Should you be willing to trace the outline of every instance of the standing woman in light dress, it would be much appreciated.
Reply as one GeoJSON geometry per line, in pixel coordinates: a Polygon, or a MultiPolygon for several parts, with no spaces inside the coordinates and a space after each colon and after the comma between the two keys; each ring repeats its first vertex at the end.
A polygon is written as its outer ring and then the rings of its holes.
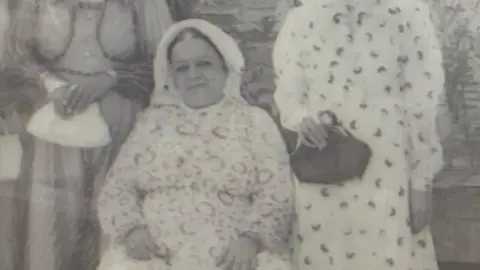
{"type": "Polygon", "coordinates": [[[111,249],[105,253],[100,270],[126,269],[137,270],[146,265],[151,265],[152,269],[229,269],[249,270],[257,268],[257,253],[259,269],[289,269],[287,240],[289,235],[293,205],[293,193],[292,176],[284,143],[273,120],[262,109],[250,106],[241,96],[240,89],[244,67],[244,58],[234,39],[215,26],[205,21],[192,19],[175,24],[165,35],[158,49],[155,64],[155,88],[151,108],[144,113],[124,146],[111,170],[99,199],[98,209],[102,227],[113,241],[111,249]],[[280,259],[283,253],[285,260],[280,259]]]}
{"type": "MultiPolygon", "coordinates": [[[[165,1],[145,0],[11,0],[9,4],[11,21],[6,52],[7,61],[1,77],[3,86],[20,94],[17,102],[32,102],[25,126],[32,135],[33,161],[23,168],[30,170],[30,176],[16,182],[17,188],[13,196],[17,198],[16,214],[14,224],[16,232],[10,244],[14,250],[15,270],[52,270],[75,269],[88,270],[95,269],[98,262],[101,235],[96,214],[95,197],[108,169],[136,120],[136,114],[149,104],[150,94],[153,88],[153,54],[164,32],[178,16],[170,13],[170,8],[165,1]],[[49,125],[49,118],[78,130],[70,137],[47,135],[59,126],[49,125]],[[102,144],[88,145],[83,143],[92,135],[103,131],[108,134],[102,144]],[[32,119],[36,119],[36,131],[43,130],[42,136],[31,130],[32,119]],[[98,131],[92,119],[103,124],[104,129],[98,131]],[[35,117],[46,111],[50,118],[35,117]],[[81,118],[82,125],[68,124],[81,118]],[[90,107],[97,109],[93,118],[90,107]],[[52,104],[55,111],[48,111],[52,104]]],[[[11,219],[2,219],[1,223],[10,223],[11,219]]],[[[61,131],[68,133],[70,129],[66,128],[61,131]]]]}
{"type": "Polygon", "coordinates": [[[289,14],[275,44],[273,59],[277,77],[275,99],[279,109],[282,127],[298,132],[321,148],[328,142],[321,120],[315,119],[319,112],[328,110],[334,113],[348,131],[371,147],[373,154],[364,176],[338,185],[299,183],[296,196],[298,220],[294,230],[295,261],[299,269],[353,270],[357,269],[388,270],[438,270],[429,226],[432,204],[432,181],[443,165],[442,150],[436,130],[436,118],[438,101],[443,92],[444,78],[441,50],[430,19],[428,6],[418,0],[307,0],[289,14]]]}

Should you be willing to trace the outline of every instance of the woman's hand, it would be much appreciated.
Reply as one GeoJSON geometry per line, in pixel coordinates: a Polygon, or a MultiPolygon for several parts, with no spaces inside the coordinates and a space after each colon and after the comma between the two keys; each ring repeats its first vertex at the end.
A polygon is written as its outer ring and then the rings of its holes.
{"type": "Polygon", "coordinates": [[[300,133],[302,137],[307,141],[303,143],[309,146],[316,147],[320,150],[326,146],[326,141],[328,136],[323,124],[319,123],[320,122],[313,120],[315,119],[311,117],[307,117],[302,120],[300,127],[300,133]]]}
{"type": "Polygon", "coordinates": [[[235,240],[232,241],[225,255],[221,257],[219,261],[217,262],[217,266],[222,268],[225,270],[253,270],[257,268],[257,254],[260,248],[255,240],[250,237],[242,236],[235,240]]]}
{"type": "Polygon", "coordinates": [[[117,81],[115,72],[112,71],[93,77],[82,84],[78,84],[74,90],[71,93],[67,100],[66,107],[67,111],[74,115],[79,114],[83,112],[92,104],[96,102],[115,85],[117,81]]]}
{"type": "Polygon", "coordinates": [[[127,255],[132,258],[138,260],[149,260],[155,257],[166,259],[168,256],[168,249],[165,247],[161,248],[157,246],[154,240],[147,227],[137,227],[130,232],[124,239],[124,247],[125,245],[127,255]]]}
{"type": "Polygon", "coordinates": [[[410,196],[410,224],[412,233],[415,235],[419,233],[426,227],[430,224],[433,216],[433,197],[431,191],[423,191],[411,189],[410,196]]]}
{"type": "Polygon", "coordinates": [[[67,109],[66,107],[68,98],[70,96],[71,92],[75,86],[67,85],[63,85],[58,87],[54,90],[49,93],[49,99],[53,102],[55,111],[55,113],[63,119],[68,119],[71,115],[71,114],[67,109]]]}

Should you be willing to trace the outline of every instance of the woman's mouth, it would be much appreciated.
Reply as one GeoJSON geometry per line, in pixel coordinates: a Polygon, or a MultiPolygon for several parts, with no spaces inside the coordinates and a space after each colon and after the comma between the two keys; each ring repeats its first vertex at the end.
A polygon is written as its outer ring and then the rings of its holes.
{"type": "Polygon", "coordinates": [[[188,90],[197,90],[197,89],[206,87],[208,85],[205,83],[199,83],[197,84],[193,84],[188,87],[188,90]]]}

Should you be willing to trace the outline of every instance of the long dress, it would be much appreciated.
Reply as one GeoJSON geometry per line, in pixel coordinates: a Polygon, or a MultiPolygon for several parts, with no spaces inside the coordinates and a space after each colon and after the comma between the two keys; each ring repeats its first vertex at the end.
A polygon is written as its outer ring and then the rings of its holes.
{"type": "MultiPolygon", "coordinates": [[[[82,149],[57,145],[33,138],[32,160],[26,165],[31,171],[31,177],[23,177],[15,194],[18,200],[27,203],[19,203],[15,210],[17,217],[14,221],[18,236],[9,243],[15,251],[14,255],[15,268],[2,269],[32,270],[95,269],[100,255],[101,232],[96,215],[95,201],[96,195],[108,169],[135,122],[137,112],[148,104],[153,85],[152,66],[153,54],[143,48],[155,40],[146,38],[147,30],[140,19],[142,10],[120,1],[92,2],[80,2],[71,8],[63,3],[22,0],[12,6],[11,55],[9,65],[2,71],[5,87],[26,93],[34,102],[33,111],[47,99],[36,80],[39,72],[46,70],[60,74],[71,84],[89,82],[103,84],[95,75],[110,69],[117,71],[118,81],[99,102],[101,112],[110,130],[112,142],[105,147],[94,149],[82,149]]],[[[172,23],[169,16],[164,16],[165,28],[172,23]]],[[[156,35],[162,35],[162,26],[156,28],[156,35]]],[[[11,221],[1,220],[6,223],[11,221]]]]}
{"type": "MultiPolygon", "coordinates": [[[[243,71],[243,57],[235,41],[218,28],[203,20],[187,20],[173,26],[166,34],[157,53],[156,68],[156,88],[152,106],[141,118],[125,144],[110,172],[99,200],[99,214],[103,230],[114,240],[113,249],[117,246],[122,247],[123,239],[130,230],[139,226],[147,227],[155,242],[162,249],[167,248],[171,251],[170,268],[161,260],[156,260],[154,269],[216,269],[215,262],[228,248],[231,242],[244,232],[256,235],[267,253],[286,255],[284,266],[288,264],[288,239],[293,208],[293,184],[285,146],[274,122],[266,112],[258,108],[249,106],[240,96],[241,75],[243,71]],[[180,32],[188,28],[196,28],[208,37],[218,48],[229,70],[224,99],[215,105],[200,109],[190,109],[176,96],[174,86],[163,79],[162,70],[167,70],[167,48],[180,32]]],[[[105,269],[143,269],[138,267],[126,268],[122,265],[136,260],[122,260],[122,256],[105,258],[105,269]]],[[[280,265],[274,262],[283,260],[275,260],[272,255],[261,262],[261,266],[280,265]]]]}
{"type": "Polygon", "coordinates": [[[357,269],[438,270],[430,231],[428,227],[416,235],[412,235],[409,223],[409,187],[418,190],[430,190],[433,178],[442,166],[442,151],[435,128],[436,109],[438,98],[443,92],[444,78],[441,53],[434,29],[429,19],[429,9],[422,3],[411,0],[400,1],[374,0],[316,1],[312,0],[291,11],[275,44],[273,60],[277,76],[275,100],[279,108],[282,125],[290,130],[297,130],[303,116],[316,116],[318,111],[331,110],[351,133],[371,146],[373,155],[363,179],[355,179],[341,186],[299,183],[296,196],[298,220],[294,229],[294,245],[296,265],[299,269],[353,270],[357,269]]]}

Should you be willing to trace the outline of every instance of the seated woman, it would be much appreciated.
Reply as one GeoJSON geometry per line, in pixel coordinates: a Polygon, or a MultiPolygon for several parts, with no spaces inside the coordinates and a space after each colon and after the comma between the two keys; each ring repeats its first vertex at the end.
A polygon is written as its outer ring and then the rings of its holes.
{"type": "Polygon", "coordinates": [[[272,119],[261,109],[249,106],[240,96],[240,87],[244,65],[244,59],[235,41],[217,27],[203,20],[191,19],[176,24],[169,29],[160,43],[155,62],[155,79],[157,87],[153,94],[151,107],[139,120],[109,173],[104,188],[99,197],[98,209],[102,227],[114,241],[102,260],[100,269],[140,269],[142,264],[153,264],[156,270],[169,265],[169,269],[255,269],[257,265],[275,269],[288,267],[287,263],[271,253],[288,255],[287,240],[289,235],[293,205],[293,183],[285,145],[272,119]]]}

